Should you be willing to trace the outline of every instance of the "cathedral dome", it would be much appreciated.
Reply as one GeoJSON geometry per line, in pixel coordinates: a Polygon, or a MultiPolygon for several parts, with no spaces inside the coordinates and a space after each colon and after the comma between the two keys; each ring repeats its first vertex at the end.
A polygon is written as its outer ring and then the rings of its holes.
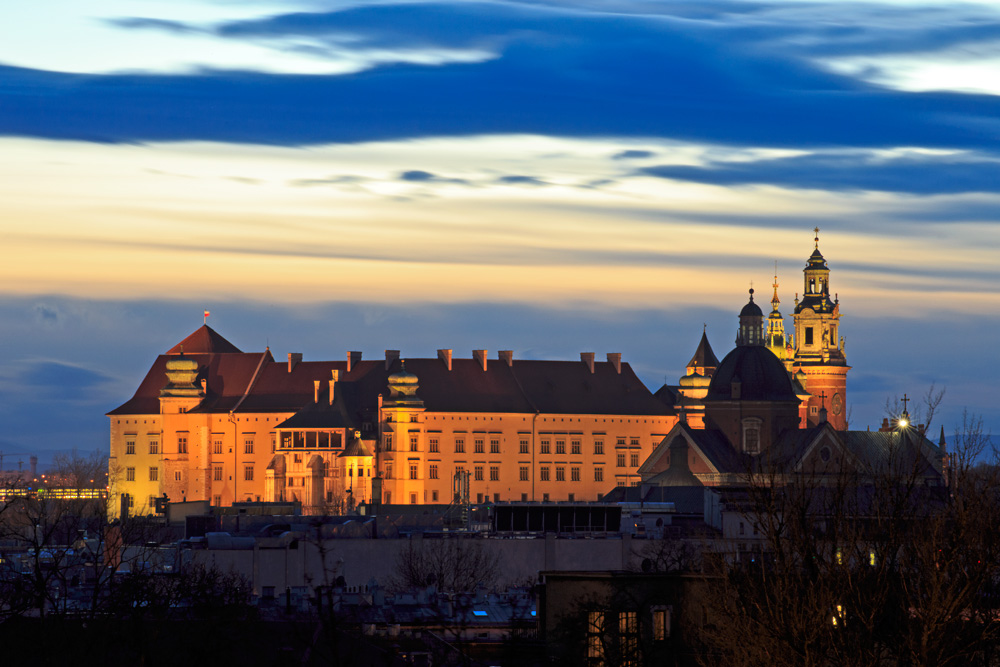
{"type": "Polygon", "coordinates": [[[738,346],[725,357],[714,374],[705,400],[793,401],[798,402],[790,377],[781,361],[765,346],[738,346]],[[739,385],[738,396],[733,396],[734,383],[739,385]]]}

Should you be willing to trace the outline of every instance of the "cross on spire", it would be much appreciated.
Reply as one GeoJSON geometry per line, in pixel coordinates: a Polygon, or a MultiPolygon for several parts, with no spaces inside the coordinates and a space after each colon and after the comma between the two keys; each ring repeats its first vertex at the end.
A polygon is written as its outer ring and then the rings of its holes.
{"type": "Polygon", "coordinates": [[[907,413],[907,405],[910,400],[904,392],[904,396],[902,400],[903,404],[903,414],[907,413]]]}

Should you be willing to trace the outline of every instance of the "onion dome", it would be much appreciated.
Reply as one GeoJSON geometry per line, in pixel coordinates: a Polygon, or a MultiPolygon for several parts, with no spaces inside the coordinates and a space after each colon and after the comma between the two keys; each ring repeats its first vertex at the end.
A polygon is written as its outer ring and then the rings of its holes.
{"type": "Polygon", "coordinates": [[[161,397],[173,396],[180,397],[196,397],[201,395],[201,391],[195,384],[198,373],[198,365],[195,360],[181,356],[180,357],[168,360],[166,364],[165,373],[167,377],[168,383],[160,392],[161,397]]]}
{"type": "Polygon", "coordinates": [[[417,395],[419,377],[407,371],[405,367],[405,360],[401,360],[400,370],[388,376],[389,396],[385,404],[390,407],[400,407],[423,408],[423,402],[417,395]]]}

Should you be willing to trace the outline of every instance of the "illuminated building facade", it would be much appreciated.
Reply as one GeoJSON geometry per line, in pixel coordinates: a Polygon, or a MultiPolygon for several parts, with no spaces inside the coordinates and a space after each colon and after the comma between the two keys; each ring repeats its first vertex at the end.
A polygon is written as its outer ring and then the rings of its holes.
{"type": "MultiPolygon", "coordinates": [[[[829,298],[829,269],[818,248],[818,239],[806,266],[804,298],[795,300],[795,339],[785,337],[776,286],[766,333],[763,313],[751,298],[741,313],[736,349],[719,363],[705,332],[677,387],[664,386],[654,396],[617,353],[597,362],[594,353],[582,353],[579,361],[522,361],[506,350],[489,360],[486,350],[474,350],[471,358],[453,358],[452,350],[441,349],[436,358],[400,359],[399,351],[387,350],[383,360],[363,360],[360,352],[349,352],[343,361],[304,361],[299,353],[277,362],[269,351],[244,353],[206,325],[157,358],[133,398],[111,412],[110,482],[114,498],[139,512],[166,494],[172,501],[207,500],[218,506],[240,501],[300,501],[307,512],[333,511],[372,501],[393,504],[449,503],[468,492],[468,501],[595,501],[612,488],[638,483],[640,466],[680,421],[684,431],[717,434],[737,450],[753,453],[791,430],[823,421],[845,430],[846,360],[839,331],[839,302],[829,298]]],[[[691,459],[692,470],[714,475],[711,456],[691,459]]]]}

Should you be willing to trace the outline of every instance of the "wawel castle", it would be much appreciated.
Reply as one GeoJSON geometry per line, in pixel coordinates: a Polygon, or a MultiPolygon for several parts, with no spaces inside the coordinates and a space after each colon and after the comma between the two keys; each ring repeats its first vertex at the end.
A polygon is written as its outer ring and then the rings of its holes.
{"type": "MultiPolygon", "coordinates": [[[[438,350],[436,358],[402,358],[394,349],[373,360],[351,351],[339,360],[310,361],[295,353],[276,360],[270,350],[244,353],[206,324],[156,359],[133,397],[110,413],[110,481],[114,505],[134,513],[148,513],[154,499],[166,495],[172,502],[206,500],[219,507],[246,501],[299,501],[307,513],[337,512],[362,503],[409,504],[498,501],[598,501],[617,488],[649,484],[727,484],[751,459],[771,450],[793,456],[839,456],[882,445],[863,442],[846,430],[846,365],[838,299],[831,298],[829,270],[817,240],[804,270],[803,292],[794,302],[794,334],[785,334],[775,283],[771,312],[766,318],[752,295],[741,311],[735,348],[719,363],[704,333],[680,383],[651,392],[618,354],[581,353],[579,361],[520,360],[508,351],[473,350],[470,357],[455,356],[450,349],[438,350]]],[[[940,471],[941,451],[920,436],[920,452],[940,471]]]]}

